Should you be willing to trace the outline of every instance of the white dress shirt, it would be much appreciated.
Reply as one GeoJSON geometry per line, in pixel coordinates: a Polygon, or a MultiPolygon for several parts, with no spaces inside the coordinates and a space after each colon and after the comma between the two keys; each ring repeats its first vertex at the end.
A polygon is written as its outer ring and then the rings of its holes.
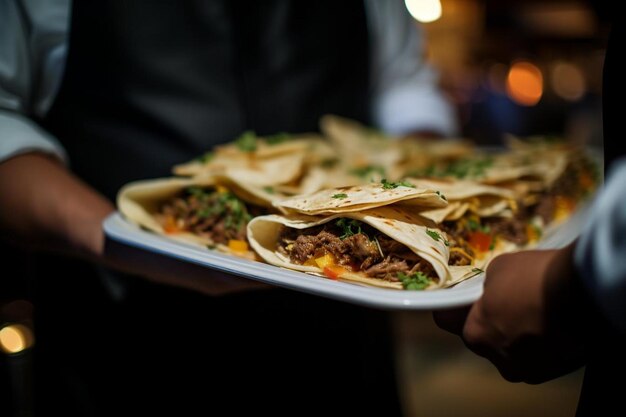
{"type": "MultiPolygon", "coordinates": [[[[51,106],[61,83],[66,58],[70,8],[70,0],[0,0],[0,161],[22,153],[37,150],[54,154],[67,161],[66,154],[57,140],[37,126],[30,117],[44,117],[51,106]]],[[[422,130],[434,131],[449,136],[456,134],[455,118],[449,104],[438,89],[436,72],[422,59],[423,46],[421,32],[410,16],[401,0],[366,0],[365,5],[371,40],[371,64],[372,112],[375,124],[384,131],[393,134],[422,130]]]]}

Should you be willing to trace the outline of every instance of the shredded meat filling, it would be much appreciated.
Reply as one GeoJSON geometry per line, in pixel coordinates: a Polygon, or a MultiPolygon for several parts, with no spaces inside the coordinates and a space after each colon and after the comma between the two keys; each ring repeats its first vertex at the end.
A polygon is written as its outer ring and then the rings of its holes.
{"type": "Polygon", "coordinates": [[[411,274],[415,272],[421,272],[428,276],[436,275],[430,264],[417,255],[407,247],[365,224],[360,225],[359,232],[346,236],[344,230],[337,226],[336,222],[330,222],[323,225],[302,230],[283,228],[278,243],[278,251],[291,259],[294,263],[302,264],[331,253],[338,264],[351,270],[363,272],[366,276],[395,282],[399,281],[397,273],[411,274]]]}
{"type": "Polygon", "coordinates": [[[230,192],[220,192],[210,189],[205,189],[197,187],[191,187],[178,196],[162,204],[156,218],[163,224],[173,226],[177,230],[190,232],[202,237],[206,237],[216,244],[228,244],[229,240],[246,240],[246,226],[253,216],[262,214],[263,208],[251,205],[247,205],[230,192]]]}

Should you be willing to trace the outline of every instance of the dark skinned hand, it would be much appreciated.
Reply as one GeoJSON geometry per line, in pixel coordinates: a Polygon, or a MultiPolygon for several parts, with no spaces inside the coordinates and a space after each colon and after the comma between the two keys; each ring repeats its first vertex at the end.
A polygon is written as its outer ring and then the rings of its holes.
{"type": "Polygon", "coordinates": [[[443,329],[459,335],[469,349],[491,361],[506,380],[513,382],[541,383],[573,371],[585,363],[586,344],[595,312],[573,267],[573,257],[574,243],[562,249],[525,251],[502,255],[494,259],[487,268],[483,296],[471,306],[461,309],[434,312],[435,322],[443,329]]]}

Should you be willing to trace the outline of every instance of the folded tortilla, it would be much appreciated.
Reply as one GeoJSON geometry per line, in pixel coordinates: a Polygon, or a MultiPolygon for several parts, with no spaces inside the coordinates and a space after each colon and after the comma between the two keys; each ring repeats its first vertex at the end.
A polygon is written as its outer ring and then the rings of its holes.
{"type": "Polygon", "coordinates": [[[173,169],[174,174],[182,176],[193,176],[223,174],[229,176],[235,173],[240,176],[246,177],[249,183],[264,186],[288,183],[297,180],[308,166],[318,164],[322,161],[335,157],[332,149],[321,136],[312,134],[294,135],[285,135],[279,143],[273,143],[264,138],[257,138],[254,134],[250,133],[248,148],[242,148],[235,143],[218,146],[211,153],[192,161],[182,164],[176,165],[173,169]]]}
{"type": "Polygon", "coordinates": [[[481,217],[498,216],[508,216],[515,205],[515,193],[509,189],[482,184],[474,181],[465,180],[451,181],[420,178],[408,178],[407,181],[421,187],[434,189],[438,190],[449,203],[446,207],[423,211],[419,214],[438,223],[448,220],[458,220],[469,211],[481,217]]]}
{"type": "Polygon", "coordinates": [[[163,220],[160,220],[160,211],[164,204],[182,195],[187,190],[191,188],[212,190],[218,187],[225,192],[231,192],[244,203],[266,208],[271,207],[271,202],[274,196],[265,192],[262,188],[257,188],[236,182],[233,178],[210,176],[212,177],[184,178],[168,178],[140,181],[129,183],[120,190],[117,197],[117,205],[119,210],[127,219],[148,230],[185,243],[214,248],[220,251],[251,259],[256,259],[255,254],[247,248],[240,250],[233,250],[227,244],[217,243],[208,237],[199,235],[187,230],[168,230],[163,220]]]}
{"type": "Polygon", "coordinates": [[[309,215],[330,215],[338,213],[356,212],[397,203],[404,205],[423,208],[439,208],[447,206],[447,202],[437,190],[416,186],[406,183],[369,183],[361,185],[343,187],[321,190],[315,193],[282,199],[274,202],[274,206],[286,214],[291,213],[297,213],[309,215]]]}
{"type": "MultiPolygon", "coordinates": [[[[255,217],[248,225],[248,237],[251,245],[261,258],[272,265],[323,276],[323,268],[313,264],[299,264],[280,252],[278,248],[282,227],[302,230],[325,224],[342,218],[353,219],[366,224],[405,246],[420,258],[430,264],[437,276],[429,277],[432,281],[426,289],[444,288],[477,274],[472,265],[451,268],[448,264],[449,253],[444,234],[437,230],[435,224],[427,219],[396,206],[387,206],[374,208],[359,212],[345,212],[324,217],[318,216],[307,216],[299,214],[286,216],[282,215],[271,215],[255,217]]],[[[349,270],[338,276],[338,280],[372,286],[391,289],[404,289],[401,282],[370,277],[361,272],[349,270]]]]}
{"type": "Polygon", "coordinates": [[[391,178],[396,178],[392,173],[402,158],[402,151],[397,141],[392,139],[382,132],[365,126],[357,121],[333,115],[325,115],[320,120],[320,128],[323,133],[330,141],[337,153],[343,166],[347,169],[374,166],[380,167],[386,171],[391,178]]]}

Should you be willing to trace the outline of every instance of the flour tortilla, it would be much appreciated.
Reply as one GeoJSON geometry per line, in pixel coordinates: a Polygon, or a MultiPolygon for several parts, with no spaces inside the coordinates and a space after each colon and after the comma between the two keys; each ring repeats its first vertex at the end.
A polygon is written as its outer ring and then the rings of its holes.
{"type": "Polygon", "coordinates": [[[173,171],[175,175],[184,176],[195,176],[211,174],[228,174],[232,171],[248,171],[254,184],[265,185],[283,184],[293,180],[300,175],[304,164],[317,164],[324,160],[334,157],[332,149],[320,135],[310,134],[290,135],[286,141],[276,144],[269,144],[262,138],[256,138],[256,149],[250,152],[242,151],[236,144],[232,143],[215,147],[211,158],[204,162],[196,160],[174,166],[173,171]]]}
{"type": "Polygon", "coordinates": [[[262,190],[257,190],[248,186],[240,187],[232,178],[205,177],[201,178],[168,178],[139,181],[127,184],[119,192],[117,198],[117,207],[126,219],[148,230],[175,240],[189,244],[198,245],[204,247],[211,246],[223,252],[250,259],[257,259],[253,251],[236,252],[221,244],[215,245],[211,239],[188,232],[172,233],[167,233],[155,216],[164,202],[178,195],[188,187],[213,187],[217,185],[226,187],[245,202],[255,204],[262,203],[266,206],[270,206],[269,196],[264,195],[262,190]]]}
{"type": "Polygon", "coordinates": [[[355,212],[388,205],[395,203],[424,208],[438,208],[445,207],[447,203],[436,190],[426,188],[402,186],[395,188],[385,189],[381,183],[370,183],[361,185],[342,187],[321,190],[315,193],[283,199],[275,202],[274,206],[286,214],[291,213],[297,213],[311,215],[328,215],[339,213],[355,212]]]}
{"type": "MultiPolygon", "coordinates": [[[[444,233],[436,229],[436,225],[427,219],[396,206],[387,206],[375,208],[360,212],[347,212],[324,217],[318,216],[307,216],[299,214],[287,216],[279,215],[260,216],[253,219],[248,225],[248,238],[253,249],[267,262],[273,265],[304,272],[321,275],[323,271],[317,266],[300,265],[293,262],[277,251],[277,244],[282,226],[297,229],[304,229],[317,226],[344,217],[358,220],[369,225],[406,246],[427,262],[431,264],[437,275],[436,279],[428,289],[448,287],[470,276],[473,267],[456,267],[454,277],[448,264],[449,256],[449,249],[445,244],[443,239],[434,240],[426,230],[435,230],[444,238],[444,233]]],[[[339,277],[339,280],[383,288],[396,289],[402,289],[402,284],[368,277],[361,273],[349,272],[339,277]]]]}
{"type": "Polygon", "coordinates": [[[422,215],[438,223],[448,220],[459,220],[468,210],[481,217],[486,217],[504,215],[508,215],[511,208],[515,206],[515,193],[509,189],[482,184],[474,181],[464,180],[450,181],[419,178],[410,178],[406,181],[421,187],[437,189],[445,196],[449,203],[446,207],[422,211],[422,215]]]}
{"type": "Polygon", "coordinates": [[[404,156],[398,142],[379,131],[367,127],[357,121],[333,115],[325,115],[320,120],[320,129],[332,144],[344,166],[348,169],[355,168],[362,168],[368,166],[378,166],[383,168],[391,178],[397,178],[392,174],[404,156]]]}

